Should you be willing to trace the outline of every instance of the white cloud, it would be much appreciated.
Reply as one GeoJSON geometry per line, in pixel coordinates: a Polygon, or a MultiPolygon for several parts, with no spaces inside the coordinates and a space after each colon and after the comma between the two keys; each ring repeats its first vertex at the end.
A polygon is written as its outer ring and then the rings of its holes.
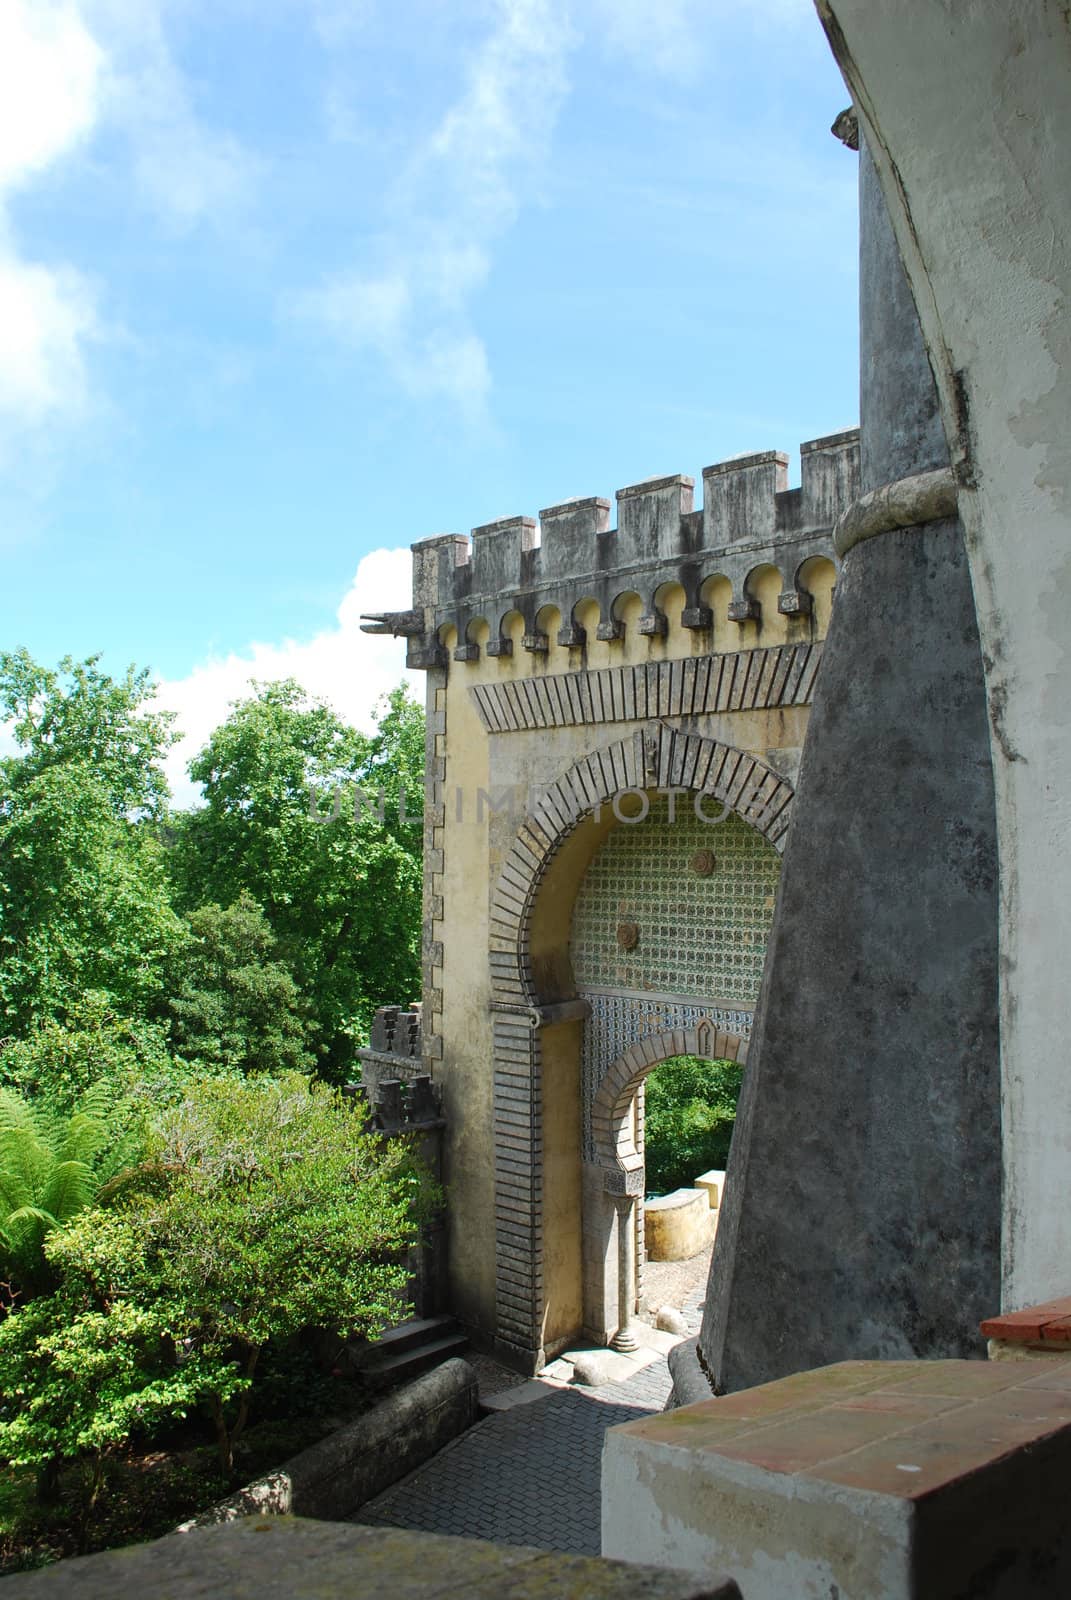
{"type": "Polygon", "coordinates": [[[86,400],[85,342],[100,332],[94,294],[86,280],[69,267],[49,268],[23,261],[0,237],[0,413],[24,425],[37,423],[56,412],[78,413],[86,400]]]}
{"type": "Polygon", "coordinates": [[[34,0],[6,0],[0,8],[0,192],[14,187],[62,156],[90,131],[98,115],[102,53],[73,4],[34,0]]]}
{"type": "Polygon", "coordinates": [[[99,115],[103,55],[74,5],[64,0],[7,0],[0,8],[0,417],[22,426],[83,408],[86,392],[84,344],[99,331],[93,290],[86,279],[69,266],[50,266],[22,258],[5,214],[10,195],[85,142],[99,115]]]}
{"type": "Polygon", "coordinates": [[[82,0],[108,46],[105,86],[106,116],[126,133],[129,143],[134,180],[143,200],[167,224],[181,230],[228,213],[252,190],[259,166],[231,135],[209,128],[198,116],[187,81],[174,59],[164,24],[165,0],[82,0]]]}
{"type": "Polygon", "coordinates": [[[528,184],[538,171],[566,88],[565,63],[574,38],[560,0],[493,0],[493,26],[470,59],[463,90],[412,156],[395,188],[390,208],[393,220],[380,244],[380,260],[370,267],[356,266],[291,299],[289,311],[319,324],[352,348],[378,357],[394,381],[409,394],[450,399],[472,420],[482,416],[491,381],[486,349],[471,323],[470,301],[491,270],[491,246],[514,222],[528,184]]]}
{"type": "Polygon", "coordinates": [[[229,210],[251,182],[254,166],[232,139],[207,131],[195,114],[186,84],[170,53],[162,24],[161,0],[0,0],[0,465],[31,428],[84,414],[90,397],[86,346],[103,335],[96,286],[71,264],[33,260],[17,236],[10,215],[11,197],[81,150],[107,122],[119,124],[128,136],[134,182],[155,212],[179,228],[229,210]]]}
{"type": "Polygon", "coordinates": [[[184,678],[160,682],[158,705],[178,712],[178,726],[184,737],[168,759],[168,775],[176,806],[185,807],[197,802],[201,793],[185,773],[186,762],[202,748],[213,729],[227,717],[230,701],[250,695],[252,680],[272,681],[293,676],[311,693],[325,699],[349,722],[367,731],[373,727],[375,704],[405,678],[422,698],[422,674],[406,672],[404,641],[360,632],[361,613],[405,609],[411,587],[411,555],[407,549],[373,551],[361,560],[350,588],[337,609],[337,625],[304,642],[287,640],[279,644],[253,643],[246,652],[204,663],[184,678]]]}

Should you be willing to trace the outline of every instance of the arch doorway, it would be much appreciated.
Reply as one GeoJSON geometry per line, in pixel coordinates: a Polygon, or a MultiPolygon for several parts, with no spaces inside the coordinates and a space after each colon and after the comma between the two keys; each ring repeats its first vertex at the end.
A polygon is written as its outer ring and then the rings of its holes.
{"type": "MultiPolygon", "coordinates": [[[[507,848],[492,900],[490,970],[494,1021],[495,1279],[497,1336],[504,1353],[534,1369],[581,1333],[607,1344],[619,1329],[627,1224],[618,1229],[619,1213],[634,1218],[644,1179],[596,1149],[596,1103],[624,1066],[636,1069],[626,1103],[643,1119],[638,1085],[655,1062],[680,1054],[738,1056],[750,1032],[774,907],[793,790],[790,783],[748,752],[656,723],[585,758],[554,783],[507,848]]],[[[610,1105],[610,1126],[623,1120],[610,1105]]]]}
{"type": "Polygon", "coordinates": [[[591,1335],[621,1351],[637,1348],[631,1325],[641,1305],[644,1255],[644,1203],[646,1172],[644,1156],[645,1084],[650,1074],[662,1064],[681,1056],[746,1063],[748,1038],[719,1029],[710,1019],[704,1017],[695,1027],[654,1033],[637,1042],[612,1064],[601,1085],[593,1107],[594,1160],[585,1160],[583,1191],[583,1246],[585,1269],[585,1327],[591,1335]]]}
{"type": "Polygon", "coordinates": [[[590,1006],[582,1038],[582,1247],[585,1331],[601,1342],[627,1347],[642,1288],[643,1238],[645,1079],[656,1066],[677,1055],[745,1062],[780,872],[780,856],[759,831],[732,812],[711,826],[688,807],[675,810],[660,796],[639,821],[617,823],[592,857],[577,890],[570,926],[570,962],[577,995],[590,1006]]]}

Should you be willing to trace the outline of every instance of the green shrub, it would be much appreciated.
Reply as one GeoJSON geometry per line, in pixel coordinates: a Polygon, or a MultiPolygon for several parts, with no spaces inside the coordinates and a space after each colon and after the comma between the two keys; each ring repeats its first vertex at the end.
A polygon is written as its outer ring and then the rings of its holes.
{"type": "Polygon", "coordinates": [[[44,1253],[62,1280],[56,1294],[15,1310],[0,1327],[0,1392],[9,1397],[0,1416],[0,1459],[44,1466],[89,1450],[106,1452],[138,1426],[201,1401],[212,1417],[221,1468],[231,1474],[234,1444],[245,1427],[258,1362],[269,1343],[277,1347],[308,1325],[342,1334],[373,1335],[406,1311],[404,1250],[416,1237],[423,1208],[436,1198],[401,1144],[376,1138],[336,1092],[293,1073],[281,1080],[209,1081],[191,1088],[181,1104],[164,1113],[151,1160],[142,1167],[139,1188],[128,1184],[114,1210],[83,1212],[69,1227],[49,1233],[44,1253]]]}
{"type": "Polygon", "coordinates": [[[702,1060],[684,1055],[664,1061],[647,1077],[645,1100],[645,1153],[647,1190],[653,1195],[691,1186],[697,1176],[709,1169],[724,1169],[728,1159],[743,1071],[738,1062],[702,1060]]]}
{"type": "Polygon", "coordinates": [[[184,1353],[180,1362],[171,1343],[168,1299],[146,1296],[143,1282],[138,1297],[119,1291],[101,1293],[102,1286],[77,1258],[79,1247],[92,1243],[92,1260],[97,1273],[110,1250],[120,1262],[128,1257],[132,1241],[128,1217],[94,1211],[67,1235],[66,1278],[58,1292],[37,1298],[8,1315],[0,1325],[0,1455],[8,1466],[36,1468],[41,1499],[51,1498],[62,1462],[88,1457],[97,1482],[108,1453],[161,1420],[184,1415],[210,1391],[228,1399],[241,1385],[241,1374],[199,1349],[184,1353]]]}

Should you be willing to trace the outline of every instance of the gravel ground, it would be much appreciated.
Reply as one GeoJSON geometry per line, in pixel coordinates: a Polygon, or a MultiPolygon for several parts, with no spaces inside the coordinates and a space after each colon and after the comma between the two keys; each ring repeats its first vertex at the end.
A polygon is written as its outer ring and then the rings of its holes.
{"type": "Polygon", "coordinates": [[[682,1261],[664,1262],[645,1262],[642,1316],[651,1321],[659,1308],[668,1304],[682,1310],[686,1301],[693,1297],[697,1289],[705,1289],[708,1276],[713,1245],[695,1256],[682,1261]]]}

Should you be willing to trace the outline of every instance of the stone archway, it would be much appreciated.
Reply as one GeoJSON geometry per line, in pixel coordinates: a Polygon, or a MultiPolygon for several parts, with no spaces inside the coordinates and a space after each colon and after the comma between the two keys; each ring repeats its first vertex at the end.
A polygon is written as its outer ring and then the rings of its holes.
{"type": "Polygon", "coordinates": [[[658,788],[705,795],[731,809],[764,836],[777,851],[783,853],[795,790],[788,781],[747,751],[695,734],[684,733],[656,720],[629,737],[590,752],[547,787],[538,806],[520,828],[503,863],[491,901],[491,973],[494,1004],[505,1007],[538,1004],[528,951],[532,904],[541,881],[559,845],[585,815],[593,813],[622,793],[658,788]]]}
{"type": "Polygon", "coordinates": [[[634,1105],[648,1075],[660,1064],[678,1055],[746,1062],[748,1039],[722,1030],[706,1018],[693,1028],[655,1032],[632,1045],[609,1067],[592,1108],[596,1158],[585,1175],[584,1194],[585,1326],[623,1351],[636,1348],[630,1329],[639,1293],[642,1245],[642,1199],[645,1189],[644,1155],[636,1140],[634,1105]]]}
{"type": "Polygon", "coordinates": [[[604,1174],[604,1188],[611,1194],[642,1193],[643,1158],[633,1139],[629,1111],[637,1089],[656,1066],[673,1056],[688,1055],[714,1060],[746,1061],[748,1039],[719,1029],[710,1019],[704,1019],[696,1027],[655,1033],[630,1046],[609,1069],[596,1096],[592,1116],[597,1162],[604,1174]]]}
{"type": "MultiPolygon", "coordinates": [[[[535,1352],[537,1366],[544,1346],[544,1259],[543,1030],[587,1016],[590,1007],[580,998],[539,992],[531,962],[532,917],[539,890],[556,855],[578,824],[625,792],[644,793],[652,789],[709,797],[753,828],[780,854],[785,844],[794,792],[792,784],[749,752],[654,720],[628,737],[591,752],[552,783],[518,831],[506,856],[491,899],[490,952],[494,1058],[492,1103],[495,1157],[495,1278],[497,1335],[515,1353],[535,1352]]],[[[605,1168],[583,1161],[582,1190],[586,1209],[606,1205],[605,1168]]],[[[591,1288],[587,1263],[583,1269],[585,1302],[605,1304],[605,1275],[597,1271],[598,1291],[591,1288]]],[[[589,1332],[606,1332],[584,1315],[589,1332]]],[[[695,1053],[682,1045],[666,1053],[695,1053]]]]}

